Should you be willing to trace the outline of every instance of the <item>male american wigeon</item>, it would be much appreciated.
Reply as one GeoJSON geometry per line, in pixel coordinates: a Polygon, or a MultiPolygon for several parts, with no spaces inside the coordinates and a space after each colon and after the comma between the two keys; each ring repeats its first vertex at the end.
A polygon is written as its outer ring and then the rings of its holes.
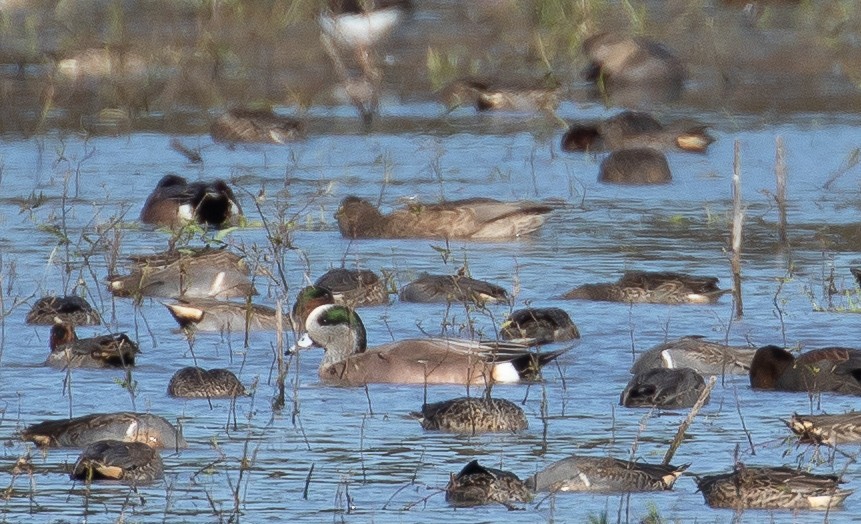
{"type": "Polygon", "coordinates": [[[799,441],[803,442],[828,445],[833,447],[840,443],[861,442],[861,412],[853,411],[841,414],[805,415],[794,414],[786,424],[793,432],[799,436],[799,441]]]}
{"type": "Polygon", "coordinates": [[[567,312],[560,308],[550,307],[543,308],[527,308],[513,311],[500,327],[500,336],[505,340],[529,339],[534,340],[536,344],[541,344],[579,339],[581,334],[567,312]]]}
{"type": "Polygon", "coordinates": [[[657,150],[649,148],[638,148],[634,149],[625,149],[613,151],[601,162],[597,181],[604,183],[626,185],[644,185],[667,184],[671,182],[672,177],[668,162],[664,154],[657,150]]]}
{"type": "Polygon", "coordinates": [[[526,503],[532,500],[533,494],[526,484],[513,473],[498,469],[481,466],[477,460],[472,460],[456,475],[452,475],[446,489],[446,501],[453,506],[460,507],[467,507],[497,503],[504,505],[510,509],[514,509],[514,504],[519,502],[526,503]]]}
{"type": "Polygon", "coordinates": [[[97,325],[101,323],[100,315],[84,298],[73,295],[60,297],[48,296],[38,299],[26,316],[26,322],[30,324],[53,325],[58,319],[75,325],[97,325]]]}
{"type": "Polygon", "coordinates": [[[45,362],[47,366],[65,368],[77,368],[81,367],[94,368],[117,367],[134,367],[136,355],[140,352],[138,346],[124,333],[111,334],[88,338],[79,339],[73,325],[65,322],[56,322],[51,329],[49,345],[51,352],[45,362]]]}
{"type": "Polygon", "coordinates": [[[445,90],[449,105],[453,107],[465,104],[473,105],[479,111],[488,111],[551,112],[559,105],[559,86],[494,86],[484,82],[473,80],[457,80],[445,90]]]}
{"type": "Polygon", "coordinates": [[[216,369],[208,370],[198,367],[186,367],[178,370],[171,378],[167,390],[169,396],[180,398],[231,398],[247,394],[245,388],[233,372],[226,369],[216,369]]]}
{"type": "Polygon", "coordinates": [[[694,303],[706,304],[715,302],[731,290],[723,290],[718,287],[718,278],[696,276],[683,273],[636,271],[631,270],[625,272],[617,282],[611,283],[587,284],[568,291],[561,298],[638,303],[648,303],[671,304],[694,303]]]}
{"type": "Polygon", "coordinates": [[[640,355],[631,369],[631,373],[638,374],[646,370],[659,367],[672,369],[685,368],[691,368],[702,374],[712,375],[731,374],[748,375],[756,349],[745,346],[731,346],[706,340],[701,336],[687,336],[657,345],[640,355]]]}
{"type": "Polygon", "coordinates": [[[110,439],[144,443],[150,446],[171,449],[185,448],[187,444],[180,431],[164,418],[151,414],[127,412],[118,412],[114,413],[100,413],[65,419],[48,420],[28,426],[21,433],[21,439],[31,441],[42,447],[84,447],[96,441],[110,439]]]}
{"type": "Polygon", "coordinates": [[[671,369],[661,368],[652,368],[644,371],[633,376],[623,391],[620,397],[620,405],[627,407],[654,407],[666,409],[675,409],[691,407],[696,403],[705,388],[705,382],[702,376],[690,368],[671,369]]]}
{"type": "Polygon", "coordinates": [[[589,151],[594,152],[624,149],[647,148],[662,150],[676,150],[701,153],[706,151],[707,147],[714,142],[714,138],[707,132],[707,126],[699,123],[682,120],[663,124],[651,115],[646,113],[633,111],[625,111],[599,122],[574,122],[562,137],[561,148],[565,151],[589,151]]]}
{"type": "Polygon", "coordinates": [[[487,303],[508,302],[508,294],[504,288],[486,281],[474,279],[460,274],[450,275],[442,275],[426,274],[402,287],[399,292],[399,298],[402,302],[421,303],[474,303],[480,305],[487,303]]]}
{"type": "Polygon", "coordinates": [[[540,368],[568,350],[568,348],[550,352],[531,352],[527,346],[510,343],[481,343],[467,340],[447,339],[413,339],[398,341],[372,348],[367,347],[366,333],[363,323],[355,311],[340,305],[325,305],[317,308],[308,317],[306,323],[306,336],[297,344],[301,347],[317,346],[323,348],[325,353],[319,368],[320,378],[327,383],[352,386],[376,383],[425,384],[488,384],[496,382],[508,383],[536,379],[540,368]]]}
{"type": "Polygon", "coordinates": [[[527,429],[528,423],[523,409],[510,401],[503,399],[480,397],[462,397],[423,405],[421,412],[412,412],[411,416],[417,419],[425,430],[438,430],[456,433],[475,434],[494,432],[514,432],[527,429]]]}
{"type": "Polygon", "coordinates": [[[547,204],[531,202],[506,202],[485,198],[476,198],[432,204],[414,203],[385,216],[368,201],[354,196],[344,198],[335,216],[342,235],[348,238],[425,238],[495,240],[510,239],[531,233],[542,226],[547,216],[554,208],[547,204]]]}
{"type": "Polygon", "coordinates": [[[203,249],[182,249],[152,255],[134,256],[130,257],[133,268],[129,275],[109,277],[109,289],[114,295],[126,297],[136,297],[145,296],[167,298],[225,298],[246,297],[257,293],[249,277],[250,269],[242,257],[226,249],[201,248],[203,249]]]}
{"type": "Polygon", "coordinates": [[[139,442],[129,442],[114,440],[102,440],[91,444],[85,448],[78,459],[70,476],[74,480],[82,480],[88,482],[102,480],[112,480],[134,485],[151,483],[164,477],[163,462],[159,453],[156,449],[139,442]]]}
{"type": "Polygon", "coordinates": [[[232,224],[234,220],[243,214],[238,199],[224,180],[189,182],[183,177],[171,173],[162,178],[145,202],[139,219],[144,223],[170,227],[182,226],[189,222],[195,222],[216,227],[224,227],[232,224]]]}
{"type": "Polygon", "coordinates": [[[217,142],[233,143],[248,142],[282,144],[295,140],[301,136],[303,126],[298,120],[277,115],[272,110],[263,109],[234,108],[219,116],[212,124],[210,128],[210,133],[213,139],[217,142]]]}
{"type": "Polygon", "coordinates": [[[703,476],[697,479],[698,487],[708,505],[715,508],[726,508],[740,510],[753,508],[760,509],[817,509],[826,510],[839,507],[852,491],[839,489],[839,477],[831,475],[821,475],[786,467],[748,467],[739,463],[731,473],[703,476]]]}
{"type": "Polygon", "coordinates": [[[785,349],[769,344],[757,350],[751,364],[750,373],[751,388],[785,391],[808,392],[832,392],[856,395],[861,395],[861,350],[838,347],[831,347],[814,350],[795,356],[785,349]]]}
{"type": "Polygon", "coordinates": [[[681,94],[687,74],[682,61],[665,46],[653,40],[643,37],[635,37],[613,32],[605,32],[588,37],[583,44],[583,50],[589,63],[584,73],[585,79],[596,82],[600,94],[610,96],[611,100],[625,104],[641,104],[647,102],[675,100],[681,94]]]}
{"type": "Polygon", "coordinates": [[[623,460],[607,457],[594,457],[579,455],[573,455],[548,466],[528,479],[527,484],[535,491],[563,492],[585,491],[607,493],[621,493],[670,490],[679,476],[688,468],[687,464],[679,467],[669,465],[653,464],[623,460]]]}
{"type": "Polygon", "coordinates": [[[383,305],[388,303],[388,291],[384,282],[377,274],[372,271],[364,269],[360,270],[341,268],[333,268],[317,279],[313,285],[329,290],[332,294],[335,303],[351,307],[383,305]]]}

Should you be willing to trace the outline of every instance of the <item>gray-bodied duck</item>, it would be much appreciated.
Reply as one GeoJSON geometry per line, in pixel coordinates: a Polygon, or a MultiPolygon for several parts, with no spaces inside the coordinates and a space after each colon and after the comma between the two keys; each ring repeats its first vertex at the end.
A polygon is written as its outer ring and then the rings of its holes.
{"type": "Polygon", "coordinates": [[[164,477],[163,462],[159,453],[156,449],[139,442],[129,442],[114,440],[102,440],[89,445],[83,451],[78,459],[70,476],[74,480],[82,480],[88,482],[102,480],[114,480],[133,485],[151,483],[164,477]]]}
{"type": "Polygon", "coordinates": [[[186,448],[187,444],[179,430],[163,417],[145,413],[123,412],[99,413],[72,418],[49,420],[28,426],[21,433],[21,439],[32,442],[41,447],[83,447],[101,440],[122,440],[132,442],[140,442],[149,446],[170,449],[186,448]]]}
{"type": "Polygon", "coordinates": [[[134,256],[130,257],[133,268],[129,275],[109,277],[109,290],[115,295],[123,297],[138,297],[143,296],[167,298],[227,298],[246,297],[257,293],[250,279],[250,269],[242,256],[236,254],[225,248],[218,249],[206,247],[176,250],[150,255],[134,256]]]}
{"type": "Polygon", "coordinates": [[[526,503],[532,500],[533,494],[526,484],[513,473],[498,469],[481,466],[477,460],[472,460],[456,475],[451,475],[451,479],[446,487],[446,501],[453,506],[460,507],[467,507],[497,503],[512,509],[514,504],[519,502],[526,503]]]}
{"type": "Polygon", "coordinates": [[[861,350],[838,347],[831,347],[814,350],[795,356],[786,349],[771,345],[758,348],[752,362],[749,376],[751,387],[755,389],[802,392],[831,392],[855,395],[861,395],[861,350]]]}
{"type": "Polygon", "coordinates": [[[230,398],[245,395],[247,391],[234,373],[226,369],[214,369],[208,370],[198,367],[185,367],[178,370],[171,378],[167,390],[168,396],[180,398],[230,398]]]}
{"type": "MultiPolygon", "coordinates": [[[[181,328],[199,331],[234,332],[276,330],[277,313],[274,308],[248,302],[238,302],[200,298],[194,299],[182,299],[174,303],[164,304],[181,328]]],[[[285,329],[290,327],[290,320],[285,316],[285,329]]]]}
{"type": "Polygon", "coordinates": [[[315,281],[314,285],[328,290],[332,293],[335,303],[351,307],[383,305],[388,303],[388,291],[384,282],[377,274],[370,270],[358,270],[342,268],[335,268],[328,271],[315,281]]]}
{"type": "Polygon", "coordinates": [[[840,443],[861,442],[861,412],[852,411],[847,413],[839,414],[807,415],[794,414],[790,420],[785,423],[798,436],[800,442],[827,445],[833,447],[840,443]]]}
{"type": "Polygon", "coordinates": [[[732,473],[704,476],[697,479],[697,484],[708,505],[715,508],[726,508],[740,510],[753,508],[760,509],[817,509],[826,510],[839,507],[852,491],[839,489],[839,480],[837,476],[816,474],[785,467],[748,467],[739,463],[732,473]]]}
{"type": "Polygon", "coordinates": [[[560,308],[552,307],[544,308],[526,308],[513,311],[503,323],[500,328],[500,337],[505,340],[515,340],[528,339],[537,344],[542,344],[580,339],[579,330],[566,311],[560,308]]]}
{"type": "Polygon", "coordinates": [[[481,306],[487,303],[508,302],[508,294],[504,288],[486,281],[475,279],[459,273],[454,275],[446,275],[426,274],[402,287],[399,293],[399,299],[404,302],[419,303],[474,303],[481,306]]]}
{"type": "Polygon", "coordinates": [[[568,348],[550,352],[533,353],[527,346],[505,342],[490,344],[458,339],[413,339],[394,342],[372,348],[367,348],[366,333],[363,323],[355,311],[340,305],[325,305],[317,308],[307,317],[306,334],[297,344],[301,347],[319,346],[326,351],[320,365],[319,374],[324,382],[338,385],[355,386],[374,383],[427,384],[487,384],[497,382],[509,383],[537,379],[540,368],[568,350],[568,348]]]}
{"type": "Polygon", "coordinates": [[[706,277],[674,272],[625,271],[623,275],[617,282],[582,285],[565,293],[561,298],[638,303],[679,304],[688,303],[707,304],[714,303],[724,294],[729,292],[718,287],[719,278],[706,277]]]}
{"type": "Polygon", "coordinates": [[[194,222],[215,227],[225,227],[233,224],[234,220],[243,214],[235,194],[224,180],[189,182],[183,177],[173,174],[163,176],[145,202],[140,215],[141,222],[160,226],[173,227],[183,226],[189,222],[194,222]]]}
{"type": "Polygon", "coordinates": [[[261,143],[284,144],[302,137],[303,126],[301,122],[293,118],[278,115],[269,109],[233,108],[218,117],[212,124],[210,128],[210,133],[214,141],[231,144],[240,143],[261,143]]]}
{"type": "Polygon", "coordinates": [[[58,319],[78,326],[97,325],[101,323],[101,318],[99,314],[84,298],[74,295],[60,297],[56,296],[48,296],[40,298],[32,307],[26,317],[26,324],[53,325],[58,319]]]}
{"type": "Polygon", "coordinates": [[[687,469],[687,465],[679,466],[652,464],[622,460],[609,457],[596,457],[573,455],[548,466],[531,477],[527,481],[529,487],[536,491],[564,492],[569,491],[585,491],[607,493],[622,493],[648,491],[670,490],[679,476],[687,469]]]}
{"type": "Polygon", "coordinates": [[[465,79],[456,81],[445,90],[448,104],[452,108],[465,104],[473,105],[477,111],[553,112],[559,104],[559,85],[541,85],[537,83],[530,85],[493,85],[489,82],[465,79]]]}
{"type": "Polygon", "coordinates": [[[700,336],[686,336],[681,338],[663,343],[653,347],[640,355],[631,369],[631,373],[637,374],[649,369],[662,367],[670,369],[691,368],[702,374],[708,375],[737,374],[748,375],[756,349],[745,346],[732,346],[709,341],[700,336]]]}
{"type": "Polygon", "coordinates": [[[690,368],[671,369],[661,368],[652,368],[637,374],[630,380],[620,397],[620,405],[627,407],[654,407],[666,409],[691,408],[697,401],[705,388],[705,382],[702,376],[690,368]]]}
{"type": "Polygon", "coordinates": [[[344,198],[335,216],[338,222],[341,234],[347,238],[420,238],[497,240],[510,239],[529,234],[541,227],[554,207],[546,204],[526,201],[514,202],[504,202],[487,198],[474,198],[433,204],[415,203],[386,215],[366,200],[353,196],[344,198]]]}
{"type": "Polygon", "coordinates": [[[528,422],[522,408],[510,401],[504,399],[465,397],[452,399],[423,405],[421,412],[412,412],[411,416],[417,419],[425,430],[436,430],[466,434],[476,434],[494,432],[516,432],[528,428],[528,422]]]}
{"type": "Polygon", "coordinates": [[[49,345],[51,350],[45,364],[52,367],[68,368],[78,368],[82,367],[95,368],[118,367],[134,367],[136,355],[140,352],[138,346],[124,333],[111,334],[94,337],[79,339],[72,324],[65,322],[57,322],[51,329],[49,345]]]}

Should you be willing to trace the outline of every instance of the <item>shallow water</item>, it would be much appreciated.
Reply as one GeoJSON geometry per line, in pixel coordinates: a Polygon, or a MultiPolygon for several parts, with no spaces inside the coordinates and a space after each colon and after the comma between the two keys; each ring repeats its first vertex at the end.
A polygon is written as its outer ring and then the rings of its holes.
{"type": "MultiPolygon", "coordinates": [[[[3,311],[0,362],[0,465],[4,521],[31,518],[47,521],[288,519],[292,521],[435,522],[443,518],[489,522],[584,521],[605,511],[610,521],[638,521],[653,507],[668,521],[732,521],[733,512],[707,508],[690,475],[681,478],[672,492],[618,496],[571,494],[543,497],[513,513],[500,506],[452,510],[440,490],[472,458],[525,476],[571,453],[627,457],[659,463],[686,413],[624,409],[617,405],[634,355],[668,339],[695,333],[734,344],[855,345],[861,315],[813,310],[828,303],[826,279],[833,273],[837,288],[853,289],[849,266],[860,263],[858,168],[837,175],[859,145],[859,116],[786,111],[773,117],[697,109],[694,104],[664,108],[663,117],[694,117],[712,123],[716,141],[705,155],[669,154],[674,183],[655,187],[616,187],[595,182],[601,157],[560,153],[558,122],[520,114],[478,115],[466,107],[445,116],[442,104],[389,95],[371,132],[362,131],[350,106],[315,106],[308,111],[308,139],[285,146],[226,147],[212,142],[201,126],[179,138],[204,156],[204,166],[191,165],[167,146],[171,135],[159,130],[90,137],[50,130],[26,139],[15,133],[0,139],[0,279],[3,311]],[[136,220],[146,195],[167,171],[191,178],[233,178],[251,225],[228,235],[225,241],[271,269],[273,254],[254,199],[269,222],[282,215],[296,226],[283,258],[288,286],[286,297],[273,278],[258,276],[259,302],[292,301],[296,290],[334,266],[360,267],[390,274],[399,286],[424,272],[451,273],[466,264],[472,276],[504,285],[515,297],[515,305],[560,306],[571,314],[584,338],[545,373],[544,384],[495,387],[494,395],[523,404],[531,429],[516,435],[462,436],[425,432],[407,415],[423,403],[467,394],[465,388],[373,385],[365,389],[324,387],[317,378],[318,350],[290,358],[287,406],[274,411],[276,337],[254,333],[245,349],[242,334],[199,334],[190,345],[158,300],[145,300],[139,307],[106,293],[105,277],[122,269],[123,256],[165,249],[169,234],[141,226],[136,220]],[[78,450],[37,450],[15,438],[20,428],[45,419],[131,409],[155,413],[181,424],[190,449],[165,455],[166,481],[134,491],[119,485],[73,485],[66,474],[78,450]],[[427,200],[490,196],[502,199],[559,199],[566,202],[536,235],[510,242],[342,240],[331,215],[348,193],[382,201],[387,210],[406,197],[427,200]],[[554,299],[576,285],[616,279],[624,269],[673,270],[717,276],[729,287],[728,245],[733,144],[740,142],[746,223],[743,253],[744,318],[734,320],[729,296],[713,306],[626,305],[554,299]],[[39,295],[69,293],[78,285],[114,329],[135,335],[143,352],[133,373],[134,393],[123,387],[124,375],[119,371],[73,370],[70,375],[41,365],[47,353],[48,328],[23,324],[28,307],[39,295]],[[204,367],[230,367],[255,394],[235,401],[181,401],[166,397],[166,385],[174,369],[195,363],[204,367]],[[786,150],[790,250],[778,248],[774,199],[775,138],[781,136],[786,150]],[[18,458],[31,455],[33,476],[10,474],[18,458]]],[[[794,413],[837,413],[859,407],[856,398],[752,392],[744,376],[719,381],[674,459],[695,474],[724,472],[738,459],[750,465],[800,464],[818,471],[843,473],[849,489],[858,489],[861,473],[844,455],[814,459],[812,449],[795,447],[782,421],[794,413]]],[[[502,304],[482,311],[393,302],[388,306],[360,310],[371,344],[430,333],[490,337],[510,309],[502,304]]],[[[616,111],[578,99],[564,102],[557,113],[564,120],[610,116],[616,111]]],[[[825,513],[755,512],[745,513],[743,521],[825,521],[825,513]]],[[[851,495],[845,507],[826,515],[830,522],[849,522],[861,512],[861,498],[851,495]]],[[[446,10],[417,14],[420,23],[446,17],[446,10]]],[[[835,296],[836,307],[852,302],[851,297],[835,296]]],[[[82,336],[108,328],[79,329],[82,336]]],[[[841,448],[854,457],[856,445],[841,448]]]]}

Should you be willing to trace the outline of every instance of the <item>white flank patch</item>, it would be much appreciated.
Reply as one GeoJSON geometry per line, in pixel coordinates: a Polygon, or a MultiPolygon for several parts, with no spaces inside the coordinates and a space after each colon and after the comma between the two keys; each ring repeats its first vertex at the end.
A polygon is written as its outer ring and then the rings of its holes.
{"type": "Polygon", "coordinates": [[[194,211],[193,207],[189,204],[183,204],[178,207],[177,211],[177,215],[181,220],[190,221],[194,220],[194,211]]]}
{"type": "Polygon", "coordinates": [[[663,363],[665,368],[671,369],[675,369],[675,364],[673,360],[672,356],[668,350],[661,351],[661,354],[663,363]]]}
{"type": "Polygon", "coordinates": [[[685,297],[692,303],[703,303],[705,304],[710,303],[710,299],[706,296],[701,294],[695,293],[690,293],[685,297]]]}
{"type": "Polygon", "coordinates": [[[223,283],[225,279],[225,272],[223,271],[217,274],[215,278],[209,291],[209,296],[214,296],[220,293],[223,289],[223,283]]]}
{"type": "Polygon", "coordinates": [[[818,496],[808,496],[807,498],[811,508],[816,509],[826,509],[832,506],[836,502],[834,497],[830,495],[822,495],[818,496]]]}
{"type": "Polygon", "coordinates": [[[587,488],[592,486],[591,482],[587,476],[583,473],[582,472],[578,473],[578,476],[587,488]]]}
{"type": "Polygon", "coordinates": [[[514,365],[509,362],[505,362],[494,365],[492,375],[493,380],[497,382],[508,383],[515,383],[520,381],[520,375],[514,365]]]}

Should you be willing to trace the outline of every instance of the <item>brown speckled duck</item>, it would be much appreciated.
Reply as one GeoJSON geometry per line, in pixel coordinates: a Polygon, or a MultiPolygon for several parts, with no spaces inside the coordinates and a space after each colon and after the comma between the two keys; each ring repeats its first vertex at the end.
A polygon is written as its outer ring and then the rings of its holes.
{"type": "Polygon", "coordinates": [[[372,270],[358,270],[342,268],[335,268],[328,271],[315,281],[314,285],[328,290],[332,293],[335,303],[351,307],[383,305],[388,303],[388,291],[385,284],[372,270]]]}
{"type": "Polygon", "coordinates": [[[828,445],[833,447],[840,443],[861,442],[861,412],[854,411],[841,414],[805,415],[794,414],[786,424],[793,432],[799,436],[799,442],[828,445]]]}
{"type": "Polygon", "coordinates": [[[514,238],[531,233],[541,227],[553,207],[546,204],[530,202],[506,202],[485,198],[476,198],[432,204],[415,203],[386,215],[381,214],[379,210],[366,200],[353,196],[345,197],[335,216],[342,235],[347,238],[420,238],[498,240],[514,238]]]}
{"type": "Polygon", "coordinates": [[[646,370],[633,376],[620,396],[620,405],[627,407],[653,407],[665,409],[675,409],[692,407],[697,401],[705,388],[705,382],[702,376],[690,368],[673,369],[659,368],[646,370]]]}
{"type": "Polygon", "coordinates": [[[417,419],[425,430],[436,430],[467,434],[476,434],[492,432],[514,432],[527,429],[528,422],[522,408],[507,400],[488,398],[461,397],[444,401],[423,405],[421,412],[414,412],[410,415],[417,419]]]}
{"type": "Polygon", "coordinates": [[[134,485],[151,483],[162,478],[164,474],[161,456],[157,450],[145,444],[138,442],[128,442],[113,440],[102,440],[89,445],[83,451],[78,459],[70,476],[74,480],[82,480],[88,482],[100,480],[115,480],[134,485]]]}
{"type": "Polygon", "coordinates": [[[638,148],[636,149],[624,149],[611,152],[601,163],[599,169],[598,182],[623,185],[646,185],[667,184],[672,181],[672,175],[666,157],[659,151],[649,148],[638,148]]]}
{"type": "Polygon", "coordinates": [[[530,86],[503,85],[495,86],[485,82],[474,80],[458,80],[448,87],[448,104],[454,107],[467,103],[472,105],[479,111],[489,111],[552,112],[559,105],[559,87],[534,85],[530,86]]]}
{"type": "Polygon", "coordinates": [[[215,227],[225,227],[233,224],[234,220],[243,214],[238,200],[226,182],[220,179],[207,182],[201,181],[189,183],[185,178],[170,173],[162,178],[145,202],[141,212],[140,219],[143,223],[169,227],[183,226],[189,222],[194,222],[215,227]]]}
{"type": "Polygon", "coordinates": [[[672,272],[626,271],[616,283],[585,284],[564,294],[562,298],[637,303],[648,303],[671,304],[694,303],[706,304],[715,302],[724,294],[730,291],[718,289],[718,279],[714,277],[704,277],[672,272]]]}
{"type": "Polygon", "coordinates": [[[71,295],[62,297],[48,296],[38,299],[26,316],[27,324],[52,325],[58,320],[80,326],[101,324],[101,318],[98,312],[82,297],[71,295]]]}
{"type": "Polygon", "coordinates": [[[446,487],[446,501],[453,506],[460,507],[467,507],[497,503],[502,504],[510,509],[514,508],[513,504],[519,502],[531,502],[533,494],[524,481],[520,480],[515,474],[507,471],[481,466],[477,460],[472,460],[456,475],[452,475],[450,481],[446,487]]]}
{"type": "Polygon", "coordinates": [[[180,398],[231,398],[247,394],[244,386],[230,370],[224,369],[216,369],[208,370],[198,367],[186,367],[178,370],[171,378],[167,390],[169,396],[180,398]]]}
{"type": "Polygon", "coordinates": [[[455,275],[424,275],[402,287],[399,293],[399,299],[404,302],[421,303],[461,303],[470,302],[480,305],[487,303],[508,302],[508,295],[505,289],[497,285],[485,281],[474,279],[459,273],[455,275]]]}
{"type": "Polygon", "coordinates": [[[211,124],[210,133],[214,141],[228,143],[261,143],[284,144],[297,139],[301,137],[303,126],[297,119],[277,115],[270,109],[233,108],[220,116],[211,124]]]}
{"type": "Polygon", "coordinates": [[[739,463],[731,473],[698,477],[697,484],[708,505],[715,508],[726,508],[738,510],[753,508],[762,509],[817,509],[826,510],[840,506],[853,491],[839,489],[839,478],[831,475],[820,475],[785,467],[748,467],[739,463]]]}
{"type": "Polygon", "coordinates": [[[580,339],[579,330],[566,311],[560,308],[551,307],[543,308],[527,308],[513,311],[500,327],[500,336],[505,340],[515,340],[528,339],[537,344],[542,344],[580,339]]]}

